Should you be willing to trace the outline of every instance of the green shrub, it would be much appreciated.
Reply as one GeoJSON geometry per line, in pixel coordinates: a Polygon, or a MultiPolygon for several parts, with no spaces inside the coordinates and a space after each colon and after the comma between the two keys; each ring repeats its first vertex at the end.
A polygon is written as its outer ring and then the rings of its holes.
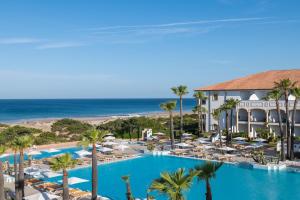
{"type": "Polygon", "coordinates": [[[65,133],[70,134],[80,134],[92,128],[92,125],[77,120],[69,119],[63,119],[57,121],[52,125],[51,130],[53,132],[65,133]]]}

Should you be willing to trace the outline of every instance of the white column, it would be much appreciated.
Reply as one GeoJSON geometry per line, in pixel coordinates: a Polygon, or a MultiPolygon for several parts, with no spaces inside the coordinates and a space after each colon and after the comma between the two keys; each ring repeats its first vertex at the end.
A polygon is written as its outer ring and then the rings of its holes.
{"type": "Polygon", "coordinates": [[[236,132],[239,132],[239,109],[236,109],[236,132]]]}
{"type": "Polygon", "coordinates": [[[248,128],[248,137],[252,138],[250,137],[252,137],[251,134],[251,111],[249,110],[247,110],[248,116],[248,124],[247,122],[248,128]]]}

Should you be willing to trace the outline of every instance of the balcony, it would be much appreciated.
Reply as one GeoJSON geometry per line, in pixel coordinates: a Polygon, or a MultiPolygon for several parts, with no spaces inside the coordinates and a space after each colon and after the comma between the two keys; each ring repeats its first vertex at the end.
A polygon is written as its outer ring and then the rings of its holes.
{"type": "MultiPolygon", "coordinates": [[[[276,102],[274,101],[255,100],[254,100],[243,100],[237,105],[237,109],[243,109],[250,110],[254,109],[271,110],[276,109],[276,102]]],[[[281,100],[279,103],[280,109],[285,110],[285,102],[281,100]]],[[[289,101],[289,108],[292,109],[294,105],[294,101],[289,101]]],[[[298,102],[297,105],[297,109],[300,109],[300,102],[298,102]]]]}

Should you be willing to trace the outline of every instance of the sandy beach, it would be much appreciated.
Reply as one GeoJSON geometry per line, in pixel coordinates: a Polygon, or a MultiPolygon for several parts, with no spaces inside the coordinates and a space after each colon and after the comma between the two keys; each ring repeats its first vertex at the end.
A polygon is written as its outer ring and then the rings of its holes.
{"type": "MultiPolygon", "coordinates": [[[[117,119],[127,119],[132,117],[136,117],[143,116],[154,118],[163,117],[168,117],[168,114],[163,112],[159,112],[161,113],[151,113],[143,115],[135,115],[117,116],[113,116],[93,117],[70,117],[68,118],[77,120],[81,121],[93,125],[97,125],[110,122],[111,121],[113,121],[117,119]]],[[[51,131],[51,127],[53,123],[63,118],[48,118],[46,119],[40,119],[24,120],[17,122],[11,123],[8,125],[19,125],[31,128],[35,128],[40,129],[44,131],[51,131]]],[[[176,116],[179,113],[175,113],[176,116]]],[[[185,112],[188,113],[190,112],[185,112]]]]}

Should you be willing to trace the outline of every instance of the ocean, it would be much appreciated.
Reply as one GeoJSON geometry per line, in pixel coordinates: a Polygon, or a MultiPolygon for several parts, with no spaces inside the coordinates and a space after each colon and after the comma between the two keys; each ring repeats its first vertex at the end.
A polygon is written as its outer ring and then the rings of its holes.
{"type": "MultiPolygon", "coordinates": [[[[4,99],[0,100],[0,122],[5,123],[9,123],[28,120],[32,120],[52,118],[84,117],[95,117],[116,116],[139,115],[162,112],[159,106],[159,104],[171,100],[177,100],[177,112],[179,109],[179,102],[177,99],[157,98],[149,99],[147,99],[4,99]]],[[[191,98],[187,98],[183,100],[183,107],[184,111],[191,111],[196,104],[196,100],[191,98]]]]}

